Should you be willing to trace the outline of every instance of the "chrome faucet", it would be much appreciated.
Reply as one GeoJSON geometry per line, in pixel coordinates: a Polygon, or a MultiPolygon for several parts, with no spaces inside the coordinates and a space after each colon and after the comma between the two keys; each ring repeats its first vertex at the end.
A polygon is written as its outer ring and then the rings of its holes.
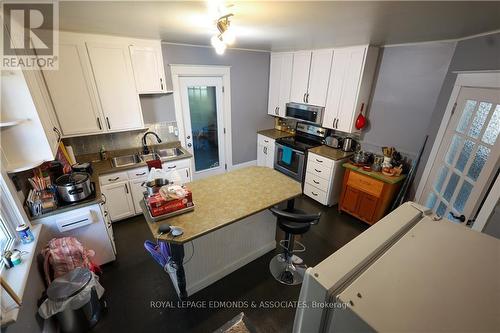
{"type": "Polygon", "coordinates": [[[146,140],[147,135],[151,134],[155,136],[157,140],[158,143],[161,143],[162,141],[158,135],[154,132],[149,131],[145,133],[142,138],[143,150],[143,154],[145,154],[145,155],[150,153],[150,151],[147,145],[146,140]]]}

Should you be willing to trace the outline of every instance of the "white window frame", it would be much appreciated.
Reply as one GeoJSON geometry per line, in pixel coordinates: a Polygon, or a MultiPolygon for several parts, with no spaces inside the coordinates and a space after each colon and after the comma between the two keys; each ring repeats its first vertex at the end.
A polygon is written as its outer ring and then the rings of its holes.
{"type": "MultiPolygon", "coordinates": [[[[457,76],[454,87],[451,94],[431,151],[417,189],[415,196],[415,200],[423,205],[424,197],[424,189],[430,175],[432,167],[436,159],[441,143],[445,136],[447,127],[452,117],[452,112],[460,91],[462,87],[483,88],[500,88],[500,71],[478,71],[476,72],[454,72],[457,76]]],[[[478,213],[472,229],[482,231],[490,215],[492,214],[496,204],[500,199],[500,182],[498,178],[494,185],[488,194],[485,202],[478,213]]]]}

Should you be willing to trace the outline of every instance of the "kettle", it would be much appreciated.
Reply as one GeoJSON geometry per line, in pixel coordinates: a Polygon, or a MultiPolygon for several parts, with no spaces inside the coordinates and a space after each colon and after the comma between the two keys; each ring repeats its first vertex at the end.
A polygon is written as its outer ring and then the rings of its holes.
{"type": "Polygon", "coordinates": [[[356,141],[353,139],[348,137],[343,140],[342,151],[347,152],[353,151],[356,145],[356,141]]]}
{"type": "Polygon", "coordinates": [[[341,137],[333,136],[329,136],[325,138],[325,144],[330,147],[338,149],[341,148],[342,144],[342,139],[341,137]]]}

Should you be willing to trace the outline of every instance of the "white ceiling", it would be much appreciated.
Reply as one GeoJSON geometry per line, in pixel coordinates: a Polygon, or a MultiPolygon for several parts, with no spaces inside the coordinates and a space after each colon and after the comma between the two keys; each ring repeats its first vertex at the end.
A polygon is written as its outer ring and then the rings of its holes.
{"type": "MultiPolygon", "coordinates": [[[[282,1],[231,1],[235,15],[232,24],[237,37],[234,47],[277,51],[352,45],[364,43],[380,45],[417,42],[458,38],[500,29],[500,2],[471,2],[393,1],[387,2],[371,1],[367,2],[355,1],[321,1],[317,2],[307,1],[286,2],[282,1]]],[[[209,45],[210,37],[217,31],[208,14],[207,1],[161,2],[131,1],[120,2],[104,1],[60,1],[60,26],[62,30],[151,38],[159,38],[168,42],[209,45]]]]}

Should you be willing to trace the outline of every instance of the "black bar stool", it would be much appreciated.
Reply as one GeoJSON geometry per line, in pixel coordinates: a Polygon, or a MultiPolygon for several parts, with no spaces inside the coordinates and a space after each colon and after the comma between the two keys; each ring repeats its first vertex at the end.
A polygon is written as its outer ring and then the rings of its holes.
{"type": "Polygon", "coordinates": [[[310,226],[318,223],[322,213],[309,214],[301,210],[293,208],[288,208],[284,210],[280,210],[275,208],[270,208],[270,210],[278,219],[278,225],[285,233],[285,239],[280,241],[279,244],[285,251],[277,255],[272,259],[269,265],[270,271],[274,278],[281,283],[288,285],[297,285],[302,283],[305,270],[308,267],[303,263],[302,259],[294,254],[305,251],[305,246],[301,243],[295,240],[295,235],[305,234],[310,228],[310,226]],[[299,244],[300,248],[296,249],[295,246],[299,244]]]}

